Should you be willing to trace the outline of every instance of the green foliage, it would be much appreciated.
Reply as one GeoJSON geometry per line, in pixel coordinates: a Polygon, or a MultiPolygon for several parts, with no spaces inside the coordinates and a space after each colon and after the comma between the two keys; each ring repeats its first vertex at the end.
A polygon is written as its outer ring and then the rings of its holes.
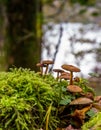
{"type": "Polygon", "coordinates": [[[95,130],[101,130],[101,112],[98,113],[94,116],[86,123],[82,126],[82,130],[92,130],[90,129],[95,130]]]}
{"type": "Polygon", "coordinates": [[[97,0],[70,0],[71,3],[80,3],[82,5],[89,5],[87,6],[91,5],[94,5],[96,1],[97,0]]]}
{"type": "Polygon", "coordinates": [[[99,75],[98,73],[90,73],[88,74],[92,77],[97,77],[98,79],[99,75]]]}

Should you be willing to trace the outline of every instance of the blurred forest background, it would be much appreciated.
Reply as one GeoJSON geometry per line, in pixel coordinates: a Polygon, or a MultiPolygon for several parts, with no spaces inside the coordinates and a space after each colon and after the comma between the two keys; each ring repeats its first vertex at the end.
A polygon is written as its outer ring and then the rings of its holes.
{"type": "MultiPolygon", "coordinates": [[[[6,71],[13,66],[27,68],[37,71],[36,62],[37,64],[40,60],[47,59],[52,59],[55,63],[50,70],[59,65],[60,67],[62,63],[72,64],[72,63],[69,59],[73,59],[73,64],[77,66],[82,68],[84,61],[88,56],[92,60],[87,59],[87,61],[83,69],[88,72],[89,68],[89,64],[93,65],[90,71],[92,74],[86,78],[88,78],[91,86],[98,90],[101,86],[101,40],[100,42],[101,34],[101,0],[29,0],[14,0],[0,0],[0,71],[6,71]],[[61,53],[62,56],[62,52],[65,53],[60,65],[58,62],[62,59],[57,60],[57,53],[61,53]],[[66,40],[62,40],[65,34],[66,40]],[[67,43],[64,46],[64,41],[67,43]],[[61,47],[62,51],[59,51],[61,47]]],[[[81,70],[81,76],[84,77],[85,75],[81,70]]]]}

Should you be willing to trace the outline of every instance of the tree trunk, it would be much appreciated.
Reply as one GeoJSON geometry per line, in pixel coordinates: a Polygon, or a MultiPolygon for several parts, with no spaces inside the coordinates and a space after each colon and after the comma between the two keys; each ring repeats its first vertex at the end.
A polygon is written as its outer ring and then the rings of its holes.
{"type": "Polygon", "coordinates": [[[40,61],[41,53],[41,41],[42,29],[41,31],[42,23],[42,5],[41,0],[8,0],[6,4],[7,12],[7,16],[8,22],[6,36],[7,40],[5,44],[6,45],[6,49],[7,55],[6,53],[7,61],[7,69],[13,66],[18,67],[28,68],[32,69],[37,70],[36,65],[36,63],[40,61]]]}

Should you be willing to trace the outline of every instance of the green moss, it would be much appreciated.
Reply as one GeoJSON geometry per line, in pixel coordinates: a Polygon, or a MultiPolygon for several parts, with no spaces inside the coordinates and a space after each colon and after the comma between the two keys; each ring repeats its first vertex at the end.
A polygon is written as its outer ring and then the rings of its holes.
{"type": "MultiPolygon", "coordinates": [[[[67,91],[67,89],[68,81],[62,80],[64,81],[58,81],[50,74],[45,75],[41,76],[39,73],[35,73],[35,72],[28,69],[18,68],[14,68],[7,72],[0,72],[0,126],[1,130],[37,130],[41,128],[45,129],[48,128],[48,130],[54,130],[58,127],[61,126],[62,128],[68,125],[68,122],[71,123],[70,119],[65,117],[69,114],[70,115],[75,109],[75,107],[70,106],[69,103],[76,98],[80,96],[76,94],[74,95],[71,93],[67,91]]],[[[81,84],[81,86],[85,92],[89,90],[85,82],[81,80],[81,81],[79,85],[81,84]]],[[[89,114],[87,115],[91,115],[91,113],[89,114]]]]}
{"type": "Polygon", "coordinates": [[[98,113],[93,117],[86,123],[82,126],[82,130],[92,130],[90,129],[95,130],[101,130],[101,112],[98,113]]]}

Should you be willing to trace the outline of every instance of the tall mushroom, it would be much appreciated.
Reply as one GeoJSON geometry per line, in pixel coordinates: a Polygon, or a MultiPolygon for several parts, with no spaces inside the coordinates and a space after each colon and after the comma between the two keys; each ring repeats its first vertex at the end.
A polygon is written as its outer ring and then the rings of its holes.
{"type": "Polygon", "coordinates": [[[55,63],[51,60],[43,60],[42,63],[45,67],[46,66],[45,74],[47,74],[49,65],[52,64],[53,64],[55,63]]]}
{"type": "Polygon", "coordinates": [[[62,68],[68,71],[70,71],[70,75],[71,73],[70,78],[70,85],[74,84],[73,83],[73,72],[80,72],[80,69],[72,65],[69,65],[65,64],[61,66],[62,68]]]}

